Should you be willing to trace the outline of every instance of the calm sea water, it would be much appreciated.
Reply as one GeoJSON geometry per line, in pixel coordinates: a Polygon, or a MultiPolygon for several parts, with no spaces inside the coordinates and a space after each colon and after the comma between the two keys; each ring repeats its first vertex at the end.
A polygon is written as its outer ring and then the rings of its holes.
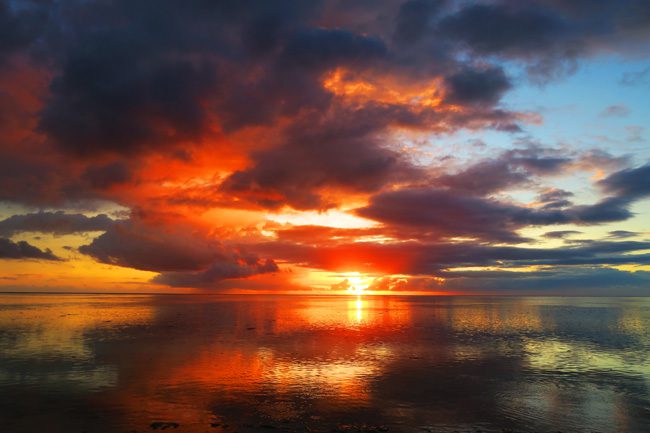
{"type": "Polygon", "coordinates": [[[335,431],[444,432],[511,431],[534,432],[650,432],[650,299],[632,298],[331,297],[262,296],[89,295],[0,295],[0,430],[4,432],[142,432],[160,429],[177,432],[330,432],[335,431]]]}

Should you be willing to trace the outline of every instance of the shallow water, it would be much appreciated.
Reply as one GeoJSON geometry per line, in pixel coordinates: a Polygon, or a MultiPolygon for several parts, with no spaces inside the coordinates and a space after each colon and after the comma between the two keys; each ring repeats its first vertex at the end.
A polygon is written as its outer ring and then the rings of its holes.
{"type": "Polygon", "coordinates": [[[650,298],[354,297],[151,295],[9,295],[0,295],[0,425],[3,432],[142,432],[166,426],[155,422],[177,422],[176,432],[330,431],[451,432],[455,431],[590,432],[650,432],[650,298]]]}

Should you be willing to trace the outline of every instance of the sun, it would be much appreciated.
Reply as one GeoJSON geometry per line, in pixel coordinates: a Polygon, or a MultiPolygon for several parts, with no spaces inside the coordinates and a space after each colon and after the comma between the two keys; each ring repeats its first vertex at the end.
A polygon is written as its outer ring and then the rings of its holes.
{"type": "Polygon", "coordinates": [[[369,287],[371,282],[371,278],[364,276],[358,272],[353,272],[345,275],[348,282],[348,286],[347,291],[351,294],[357,296],[363,294],[365,290],[369,287]]]}

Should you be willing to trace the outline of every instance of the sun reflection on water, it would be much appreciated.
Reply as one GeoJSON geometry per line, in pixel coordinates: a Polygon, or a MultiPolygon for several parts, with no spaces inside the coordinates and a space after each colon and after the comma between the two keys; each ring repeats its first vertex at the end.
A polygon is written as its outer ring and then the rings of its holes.
{"type": "Polygon", "coordinates": [[[640,394],[634,401],[627,398],[637,388],[623,389],[625,375],[650,383],[650,371],[643,364],[649,346],[650,307],[600,306],[575,308],[567,301],[561,306],[541,300],[490,301],[473,299],[408,298],[359,294],[352,296],[272,297],[191,297],[101,298],[83,297],[3,299],[6,307],[0,314],[0,387],[29,385],[34,390],[92,399],[94,407],[119,411],[124,432],[162,418],[183,423],[183,431],[202,431],[216,417],[255,417],[280,422],[310,423],[314,415],[321,424],[333,416],[371,408],[399,423],[416,416],[424,423],[455,422],[455,408],[491,405],[497,423],[500,416],[538,423],[540,431],[556,427],[543,420],[584,421],[563,406],[568,398],[575,413],[610,413],[600,418],[606,431],[633,431],[630,405],[649,400],[640,394]],[[611,387],[605,382],[590,383],[590,377],[604,378],[611,372],[617,373],[616,386],[611,387]],[[555,387],[556,375],[571,373],[571,388],[555,387]],[[587,370],[589,377],[578,376],[587,370]]]}

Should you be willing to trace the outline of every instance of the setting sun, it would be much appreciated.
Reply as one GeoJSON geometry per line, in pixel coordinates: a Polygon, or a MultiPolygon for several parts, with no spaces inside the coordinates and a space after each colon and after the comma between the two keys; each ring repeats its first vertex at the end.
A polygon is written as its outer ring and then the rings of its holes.
{"type": "Polygon", "coordinates": [[[350,294],[357,295],[363,294],[367,288],[372,284],[373,278],[363,275],[358,272],[353,272],[344,275],[347,281],[347,290],[350,294]]]}

